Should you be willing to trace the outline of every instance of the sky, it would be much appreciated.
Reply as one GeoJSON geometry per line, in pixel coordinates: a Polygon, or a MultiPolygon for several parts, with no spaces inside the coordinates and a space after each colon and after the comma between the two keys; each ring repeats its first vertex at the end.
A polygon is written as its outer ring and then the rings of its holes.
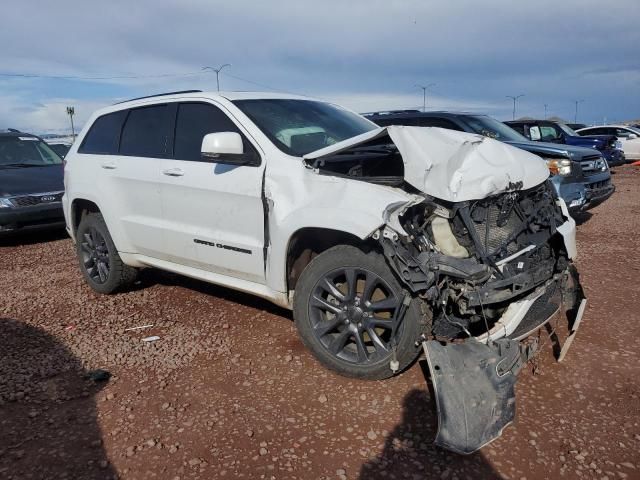
{"type": "Polygon", "coordinates": [[[505,96],[525,95],[518,100],[516,116],[543,117],[545,112],[573,121],[578,99],[578,121],[590,124],[640,118],[640,0],[493,1],[363,0],[289,0],[247,1],[181,0],[38,1],[23,0],[3,5],[0,28],[0,129],[9,127],[40,133],[67,133],[70,128],[65,106],[74,105],[76,126],[80,127],[95,109],[132,97],[185,89],[216,90],[215,74],[201,68],[229,63],[220,74],[221,90],[272,90],[302,94],[338,103],[360,112],[404,108],[423,108],[422,90],[417,85],[436,84],[427,90],[427,108],[486,113],[504,121],[512,117],[513,101],[505,96]]]}

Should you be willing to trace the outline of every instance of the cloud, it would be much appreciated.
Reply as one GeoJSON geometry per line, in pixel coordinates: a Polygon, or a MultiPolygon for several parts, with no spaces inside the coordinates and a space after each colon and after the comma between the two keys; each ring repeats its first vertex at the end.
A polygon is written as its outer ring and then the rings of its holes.
{"type": "MultiPolygon", "coordinates": [[[[126,74],[149,75],[160,73],[195,72],[205,65],[234,64],[220,76],[223,88],[250,90],[270,88],[332,98],[370,110],[421,105],[421,92],[413,86],[417,83],[437,83],[432,99],[444,108],[483,108],[499,117],[509,116],[511,106],[505,95],[526,93],[520,104],[523,114],[540,115],[545,103],[555,106],[557,114],[571,116],[573,98],[586,98],[582,108],[587,121],[601,116],[635,117],[640,107],[637,92],[640,74],[637,51],[640,40],[640,3],[636,0],[621,0],[605,4],[592,0],[518,2],[461,0],[454,2],[367,0],[314,2],[294,0],[215,2],[209,0],[169,1],[152,0],[95,2],[25,0],[5,6],[0,21],[0,71],[92,76],[126,74]]],[[[61,128],[59,116],[24,114],[38,104],[55,105],[55,99],[66,99],[83,107],[128,97],[184,88],[215,88],[215,76],[209,73],[194,76],[90,81],[19,79],[0,79],[0,91],[13,98],[11,110],[0,108],[0,127],[9,122],[31,124],[36,128],[61,128]]]]}

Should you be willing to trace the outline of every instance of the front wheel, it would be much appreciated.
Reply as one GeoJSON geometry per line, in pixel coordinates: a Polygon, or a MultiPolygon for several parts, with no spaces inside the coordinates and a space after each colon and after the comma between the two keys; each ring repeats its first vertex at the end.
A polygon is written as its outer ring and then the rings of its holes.
{"type": "Polygon", "coordinates": [[[323,365],[345,376],[372,380],[388,378],[393,375],[390,365],[394,344],[400,371],[404,369],[416,359],[419,353],[414,343],[420,334],[420,308],[416,299],[411,301],[401,322],[397,322],[396,318],[404,299],[404,291],[381,254],[374,252],[366,253],[352,246],[336,246],[318,255],[305,269],[297,282],[294,300],[294,318],[299,333],[304,343],[323,365]]]}

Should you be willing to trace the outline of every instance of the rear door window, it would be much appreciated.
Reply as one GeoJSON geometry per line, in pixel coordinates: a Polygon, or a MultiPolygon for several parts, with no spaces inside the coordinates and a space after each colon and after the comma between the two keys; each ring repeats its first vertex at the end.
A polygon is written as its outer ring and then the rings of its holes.
{"type": "Polygon", "coordinates": [[[158,158],[162,158],[166,156],[169,128],[169,110],[168,106],[163,104],[146,107],[131,109],[124,124],[120,141],[120,155],[158,158]]]}
{"type": "Polygon", "coordinates": [[[83,140],[78,152],[88,154],[117,154],[122,124],[127,111],[125,110],[104,115],[100,117],[94,122],[89,131],[83,140]]]}

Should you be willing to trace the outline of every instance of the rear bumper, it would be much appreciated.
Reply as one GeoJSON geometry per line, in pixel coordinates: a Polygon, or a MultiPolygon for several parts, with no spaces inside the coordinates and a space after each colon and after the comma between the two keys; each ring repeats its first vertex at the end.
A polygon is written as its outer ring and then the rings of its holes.
{"type": "Polygon", "coordinates": [[[61,202],[55,202],[48,204],[14,208],[0,209],[0,234],[21,230],[43,228],[56,228],[64,225],[64,218],[61,202]]]}

